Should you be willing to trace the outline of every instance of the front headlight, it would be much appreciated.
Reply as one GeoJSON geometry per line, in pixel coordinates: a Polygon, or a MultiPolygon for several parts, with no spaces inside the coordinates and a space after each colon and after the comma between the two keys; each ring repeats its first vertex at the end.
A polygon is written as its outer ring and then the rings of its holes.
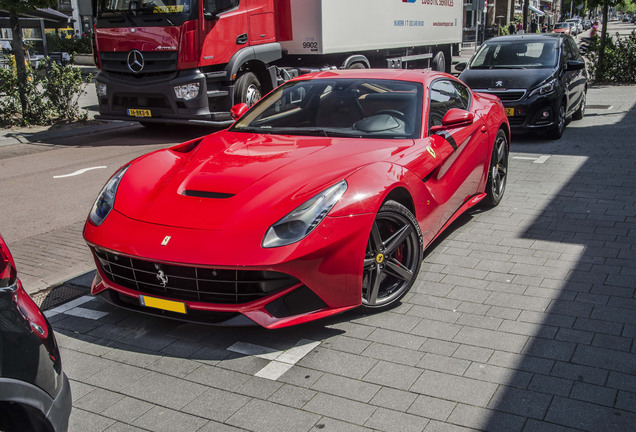
{"type": "Polygon", "coordinates": [[[105,219],[113,208],[117,189],[122,178],[129,166],[129,165],[122,168],[110,178],[100,193],[91,210],[89,215],[89,219],[95,226],[99,226],[105,219]]]}
{"type": "Polygon", "coordinates": [[[194,82],[196,83],[191,83],[183,85],[175,86],[174,90],[176,98],[183,99],[187,101],[196,98],[199,94],[200,89],[199,82],[194,82]]]}
{"type": "Polygon", "coordinates": [[[536,88],[530,92],[529,97],[531,96],[538,95],[545,95],[551,93],[555,90],[557,82],[557,79],[553,79],[548,82],[536,88]]]}
{"type": "Polygon", "coordinates": [[[296,242],[304,238],[316,228],[328,213],[339,200],[347,189],[347,184],[344,180],[318,194],[291,212],[286,216],[271,226],[265,234],[262,244],[263,248],[270,248],[288,245],[296,242]]]}

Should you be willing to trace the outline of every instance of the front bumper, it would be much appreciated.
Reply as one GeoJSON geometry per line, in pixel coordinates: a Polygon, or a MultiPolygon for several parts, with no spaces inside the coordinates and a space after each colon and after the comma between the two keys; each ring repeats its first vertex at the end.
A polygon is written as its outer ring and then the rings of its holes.
{"type": "Polygon", "coordinates": [[[510,109],[514,110],[514,114],[508,117],[509,123],[512,131],[522,131],[544,129],[555,126],[558,109],[558,105],[561,99],[556,93],[548,95],[525,97],[518,101],[503,101],[504,106],[507,110],[510,109]]]}
{"type": "MultiPolygon", "coordinates": [[[[265,249],[260,247],[261,235],[255,242],[252,234],[187,229],[161,226],[135,221],[113,211],[99,228],[86,223],[84,237],[92,248],[99,274],[92,286],[92,294],[99,294],[112,303],[128,309],[193,322],[220,325],[247,325],[255,323],[269,329],[298,324],[338,313],[361,305],[362,265],[369,234],[375,215],[368,214],[342,218],[327,218],[305,239],[295,244],[279,248],[265,249]],[[213,300],[228,295],[226,290],[220,294],[210,287],[213,272],[219,272],[219,279],[228,279],[224,274],[275,273],[288,276],[286,284],[273,289],[269,286],[255,296],[245,297],[240,288],[226,300],[213,300]],[[143,295],[184,304],[186,313],[172,311],[160,308],[143,306],[143,295]],[[132,268],[115,275],[111,270],[116,260],[132,268]],[[171,238],[167,246],[159,245],[168,232],[171,238]],[[104,253],[111,254],[112,258],[104,259],[104,253]]],[[[237,275],[233,280],[221,282],[234,284],[238,287],[245,277],[237,275]]]]}
{"type": "Polygon", "coordinates": [[[100,71],[95,78],[96,85],[106,85],[106,96],[98,96],[99,115],[94,118],[109,120],[142,121],[149,123],[185,123],[224,127],[230,126],[234,122],[229,113],[232,102],[233,86],[223,86],[222,81],[211,79],[199,69],[181,70],[166,74],[138,77],[132,75],[100,71]],[[199,83],[199,95],[191,100],[177,98],[172,87],[190,83],[199,83]],[[138,110],[131,115],[128,110],[138,110]]]}

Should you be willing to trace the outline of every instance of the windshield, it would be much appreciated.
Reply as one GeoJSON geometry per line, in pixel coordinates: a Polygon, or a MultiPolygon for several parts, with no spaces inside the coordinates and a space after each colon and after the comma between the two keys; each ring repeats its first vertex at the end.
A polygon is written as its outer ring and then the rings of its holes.
{"type": "Polygon", "coordinates": [[[98,11],[102,14],[111,12],[132,12],[136,14],[161,14],[190,13],[192,0],[101,0],[99,3],[100,7],[98,11]]]}
{"type": "Polygon", "coordinates": [[[387,138],[412,138],[419,137],[422,114],[422,84],[413,82],[369,79],[312,79],[286,83],[261,100],[245,115],[237,121],[231,130],[239,132],[252,132],[270,134],[323,136],[328,137],[387,138]]]}
{"type": "Polygon", "coordinates": [[[544,40],[508,40],[502,39],[485,43],[475,56],[470,64],[470,68],[475,69],[512,68],[550,68],[555,66],[557,61],[558,39],[547,38],[544,40]]]}
{"type": "Polygon", "coordinates": [[[555,26],[555,28],[568,28],[570,27],[569,23],[557,23],[555,26]]]}

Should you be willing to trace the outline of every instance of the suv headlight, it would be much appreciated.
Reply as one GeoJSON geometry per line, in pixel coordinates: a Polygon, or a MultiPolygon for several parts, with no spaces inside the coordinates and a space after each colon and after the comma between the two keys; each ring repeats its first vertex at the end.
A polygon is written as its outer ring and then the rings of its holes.
{"type": "Polygon", "coordinates": [[[545,95],[551,93],[556,89],[557,79],[555,78],[540,86],[536,88],[530,92],[529,97],[531,96],[538,95],[545,95]]]}
{"type": "Polygon", "coordinates": [[[105,219],[113,208],[117,189],[122,178],[129,166],[129,165],[122,168],[113,175],[108,181],[98,196],[89,214],[89,219],[95,226],[99,226],[105,219]]]}
{"type": "Polygon", "coordinates": [[[344,180],[318,194],[295,209],[286,216],[274,224],[267,230],[262,243],[262,247],[269,248],[284,246],[294,243],[304,238],[314,230],[343,195],[347,188],[347,184],[344,180]]]}

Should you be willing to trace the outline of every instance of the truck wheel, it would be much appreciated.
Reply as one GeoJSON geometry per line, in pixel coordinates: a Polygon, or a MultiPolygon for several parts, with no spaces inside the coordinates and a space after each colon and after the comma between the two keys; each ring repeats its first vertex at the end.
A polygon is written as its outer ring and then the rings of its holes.
{"type": "Polygon", "coordinates": [[[235,86],[234,103],[245,103],[249,106],[251,106],[259,100],[262,96],[262,88],[260,82],[254,73],[250,72],[246,72],[240,76],[236,81],[235,86]]]}
{"type": "Polygon", "coordinates": [[[347,68],[350,69],[366,69],[366,67],[363,63],[359,62],[357,62],[352,64],[347,68]]]}
{"type": "Polygon", "coordinates": [[[443,51],[439,51],[434,57],[431,63],[431,66],[432,70],[437,71],[445,72],[446,70],[446,62],[445,55],[443,51]]]}

